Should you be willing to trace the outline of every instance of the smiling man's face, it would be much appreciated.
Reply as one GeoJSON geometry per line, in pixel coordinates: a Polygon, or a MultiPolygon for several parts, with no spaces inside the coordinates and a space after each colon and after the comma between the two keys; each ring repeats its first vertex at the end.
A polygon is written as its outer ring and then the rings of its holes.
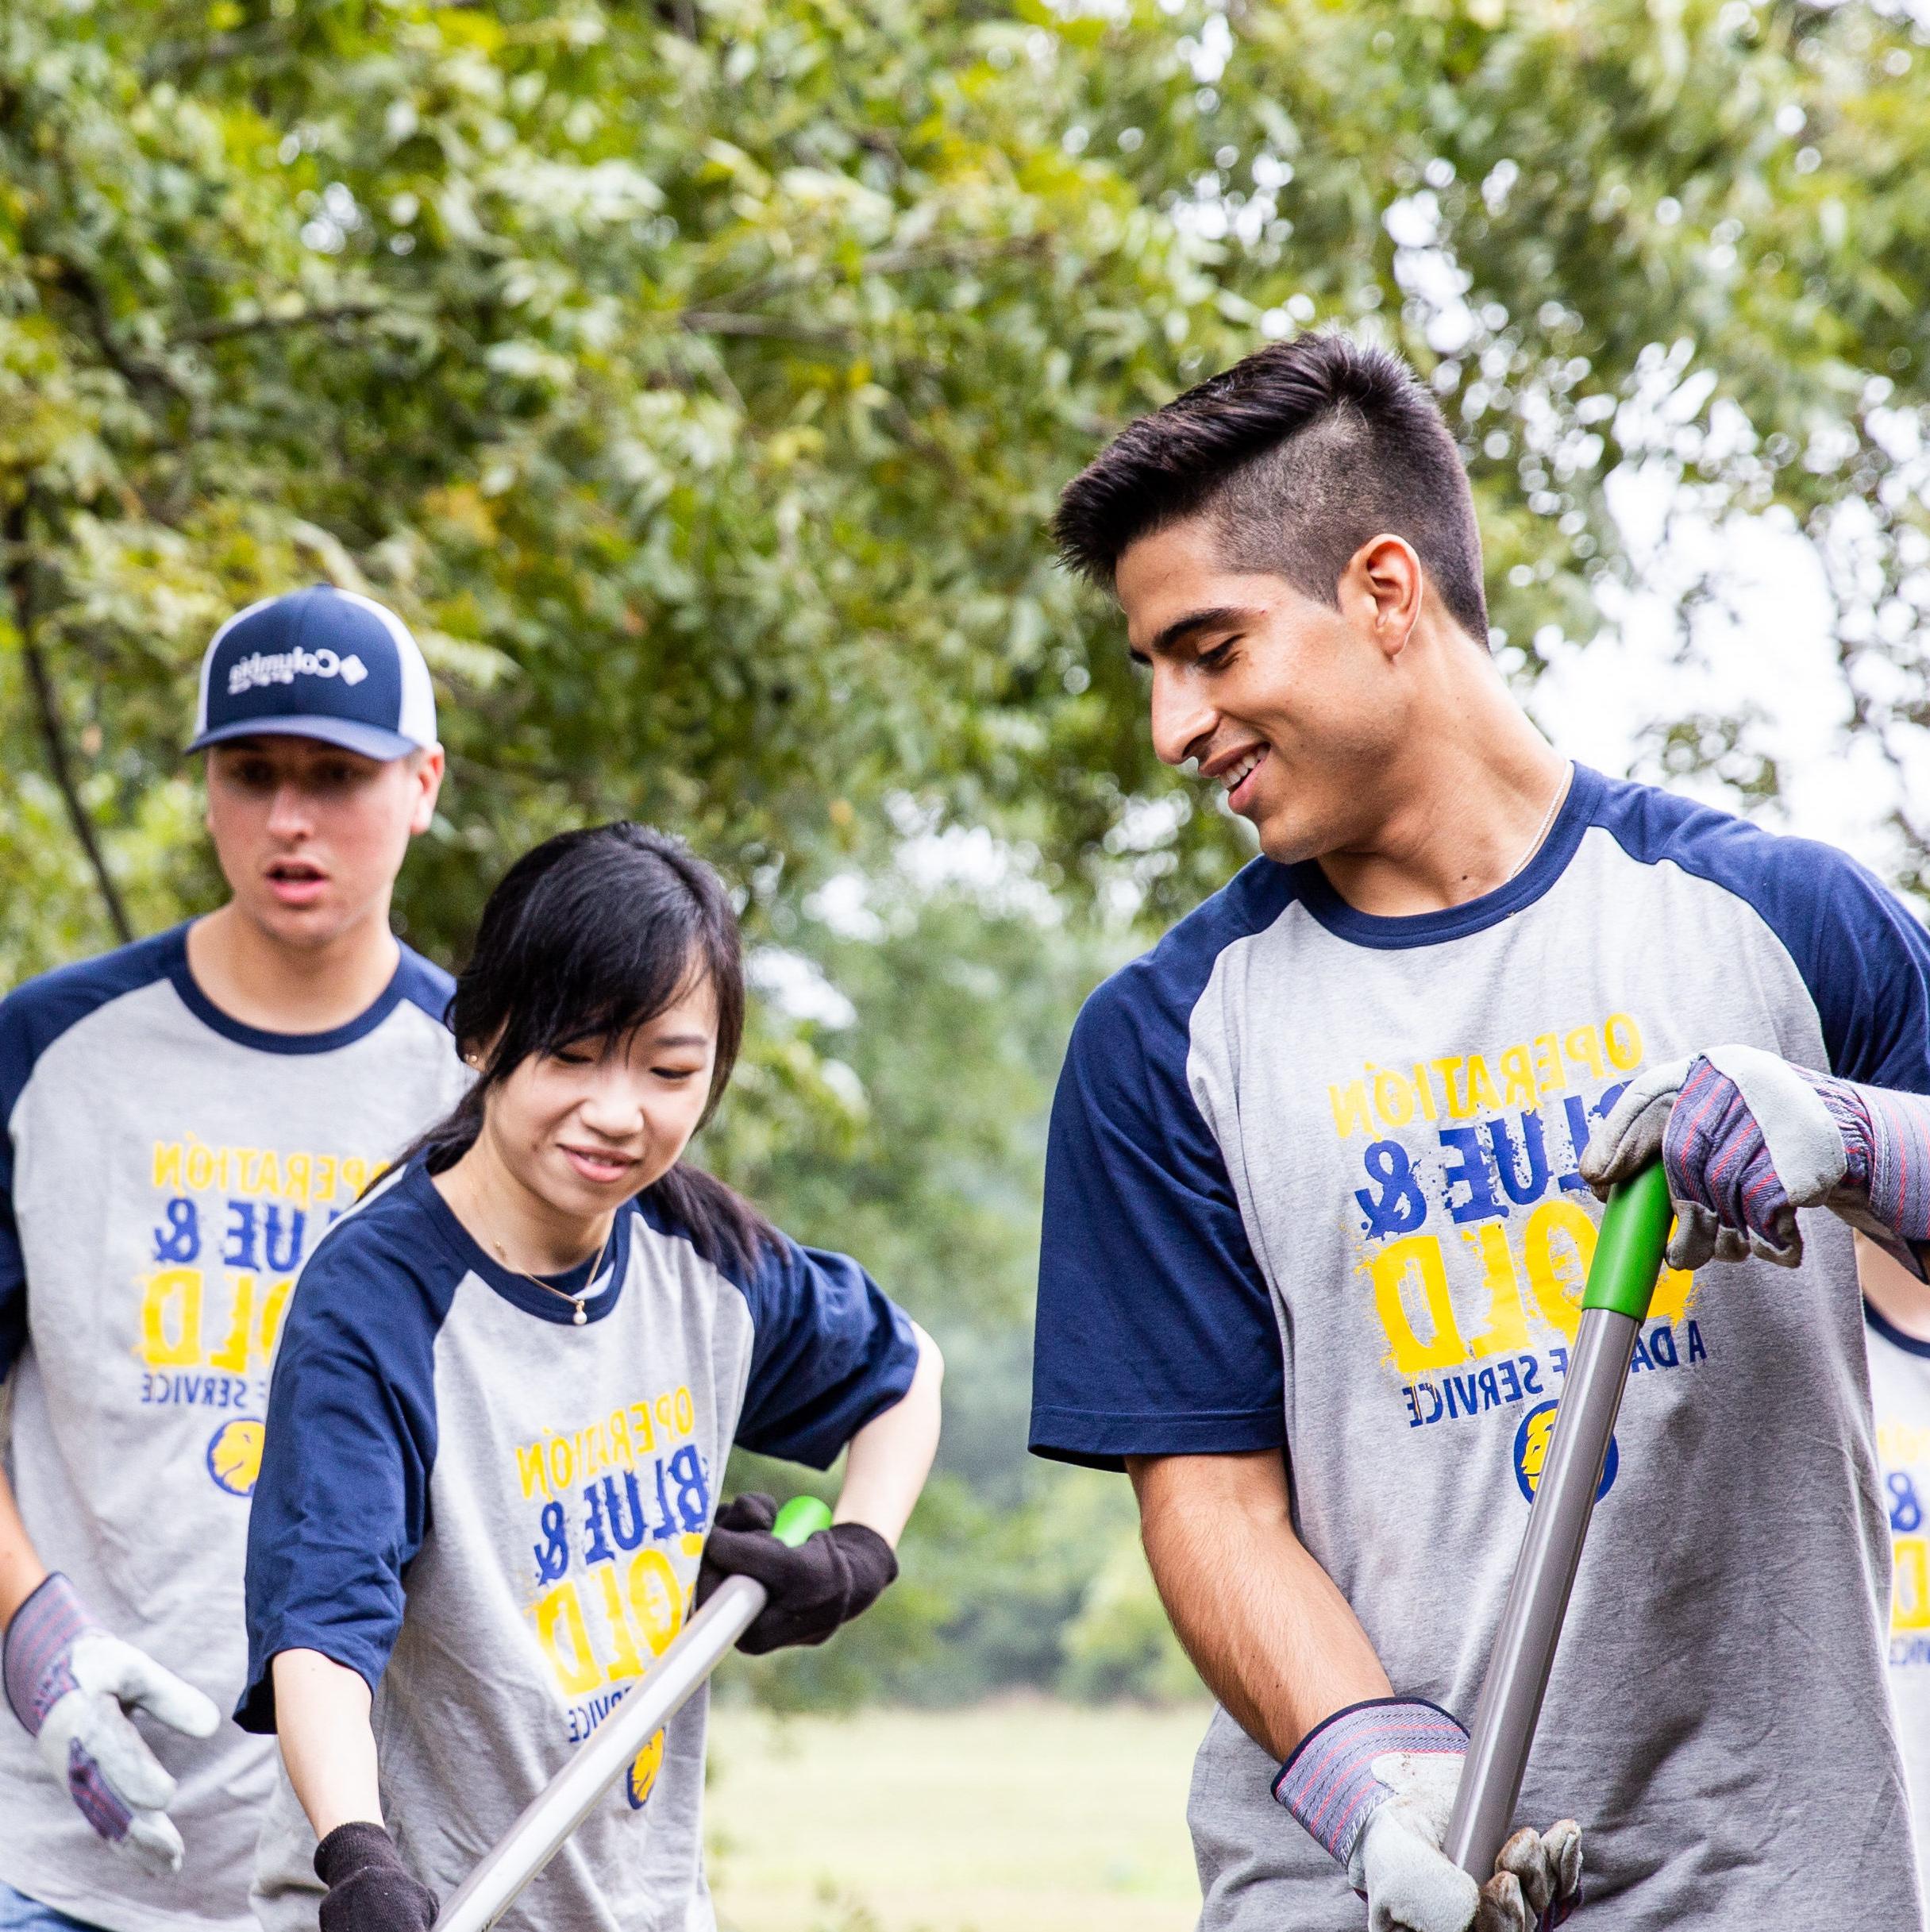
{"type": "Polygon", "coordinates": [[[1225,562],[1218,531],[1205,515],[1195,515],[1140,538],[1120,557],[1115,581],[1134,657],[1150,669],[1152,739],[1158,757],[1173,765],[1196,759],[1202,777],[1223,787],[1232,810],[1254,823],[1266,854],[1291,863],[1345,849],[1381,821],[1389,756],[1400,737],[1400,696],[1385,650],[1345,613],[1304,594],[1281,577],[1238,569],[1225,562]]]}
{"type": "Polygon", "coordinates": [[[284,945],[325,947],[366,919],[387,917],[391,892],[412,834],[426,829],[432,816],[442,767],[439,749],[409,758],[379,762],[310,738],[279,735],[237,739],[211,747],[206,755],[206,822],[238,911],[284,945]]]}

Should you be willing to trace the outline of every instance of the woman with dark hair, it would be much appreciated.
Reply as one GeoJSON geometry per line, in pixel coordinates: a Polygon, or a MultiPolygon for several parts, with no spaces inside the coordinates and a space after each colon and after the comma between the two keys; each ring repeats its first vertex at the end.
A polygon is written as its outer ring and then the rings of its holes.
{"type": "MultiPolygon", "coordinates": [[[[743,1649],[822,1641],[896,1576],[893,1547],[921,1488],[938,1439],[939,1360],[932,1344],[847,1257],[801,1248],[681,1155],[722,1096],[742,1035],[745,985],[736,919],[718,877],[675,839],[622,822],[551,839],[517,862],[491,896],[451,1013],[459,1045],[478,1074],[469,1093],[320,1244],[295,1290],[274,1374],[248,1552],[248,1688],[237,1716],[245,1728],[279,1732],[284,1772],[258,1852],[254,1904],[268,1932],[425,1932],[445,1896],[676,1635],[693,1598],[723,1572],[753,1572],[771,1594],[743,1649]],[[769,1498],[742,1498],[713,1514],[715,1487],[733,1441],[823,1468],[849,1447],[836,1522],[793,1552],[770,1534],[769,1498]]],[[[705,1703],[697,1697],[640,1754],[622,1789],[603,1799],[507,1923],[702,1930],[713,1923],[700,1857],[705,1703]]]]}

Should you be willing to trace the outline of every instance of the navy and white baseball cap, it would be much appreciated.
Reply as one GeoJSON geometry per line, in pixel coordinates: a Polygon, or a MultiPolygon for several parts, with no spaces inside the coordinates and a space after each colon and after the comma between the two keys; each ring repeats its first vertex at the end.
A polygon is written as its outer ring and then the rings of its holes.
{"type": "Polygon", "coordinates": [[[399,758],[437,742],[435,703],[430,673],[417,642],[397,615],[366,596],[324,584],[265,600],[242,610],[220,627],[203,657],[192,752],[240,737],[275,735],[314,738],[379,761],[399,758]]]}

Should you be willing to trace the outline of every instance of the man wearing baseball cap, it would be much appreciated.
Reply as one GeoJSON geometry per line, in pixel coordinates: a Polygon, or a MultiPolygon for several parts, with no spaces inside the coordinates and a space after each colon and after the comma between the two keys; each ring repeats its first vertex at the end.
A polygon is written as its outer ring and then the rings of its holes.
{"type": "Polygon", "coordinates": [[[444,769],[428,668],[403,623],[368,598],[321,586],[257,603],[225,624],[206,651],[191,751],[206,753],[206,821],[231,896],[187,925],[29,981],[0,1003],[0,1672],[13,1719],[0,1717],[0,1931],[87,1926],[118,1932],[244,1932],[257,1807],[272,1781],[272,1746],[227,1720],[246,1674],[242,1601],[245,1523],[259,1457],[268,1364],[294,1276],[315,1242],[390,1157],[458,1097],[464,1073],[443,1020],[451,982],[392,935],[390,895],[410,839],[430,824],[444,769]]]}

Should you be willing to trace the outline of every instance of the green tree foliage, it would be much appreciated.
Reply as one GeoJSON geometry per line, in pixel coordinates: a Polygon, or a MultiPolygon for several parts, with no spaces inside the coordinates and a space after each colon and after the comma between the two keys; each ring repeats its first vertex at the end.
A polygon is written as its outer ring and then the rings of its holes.
{"type": "MultiPolygon", "coordinates": [[[[438,677],[453,769],[442,817],[405,875],[400,914],[418,943],[456,958],[483,890],[514,853],[556,827],[626,812],[684,831],[742,888],[753,940],[810,959],[850,1005],[849,1024],[767,1000],[711,1156],[807,1236],[853,1247],[951,1344],[955,1419],[916,1574],[840,1668],[971,1686],[1000,1676],[1100,1688],[1169,1683],[1119,1483],[1028,1469],[1018,1452],[1043,1107],[1077,997],[1123,947],[1119,916],[1163,920],[1217,882],[1244,850],[1237,828],[1154,765],[1113,614],[1054,568],[1043,530],[1057,488],[1111,430],[1265,339],[1338,320],[1401,348],[1441,394],[1475,476],[1501,661],[1526,685],[1558,640],[1593,638],[1637,572],[1615,491],[1644,476],[1678,517],[1783,512],[1827,565],[1847,717],[1901,768],[1930,719],[1920,638],[1930,592],[1924,369],[1930,349],[1930,47],[1901,8],[1696,0],[54,0],[0,10],[0,981],[206,906],[218,890],[179,754],[206,638],[240,604],[318,577],[383,597],[417,628],[438,677]],[[893,854],[963,827],[996,834],[1028,901],[909,889],[893,854]],[[871,925],[826,916],[816,893],[869,879],[871,925]]],[[[1670,719],[1664,754],[1763,796],[1778,782],[1739,718],[1670,719]]]]}

